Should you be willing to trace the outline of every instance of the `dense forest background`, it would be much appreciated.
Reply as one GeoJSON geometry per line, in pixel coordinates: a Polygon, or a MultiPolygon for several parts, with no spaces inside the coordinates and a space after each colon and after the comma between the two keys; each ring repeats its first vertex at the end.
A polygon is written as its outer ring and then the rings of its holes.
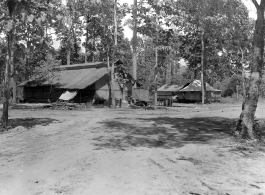
{"type": "MultiPolygon", "coordinates": [[[[153,90],[155,69],[157,73],[157,87],[167,84],[181,85],[201,77],[201,31],[204,31],[205,54],[204,58],[205,68],[205,81],[217,88],[222,90],[222,96],[231,96],[237,92],[242,94],[242,70],[248,71],[250,50],[254,31],[254,22],[248,15],[248,10],[240,0],[203,0],[201,4],[194,0],[164,1],[138,0],[137,5],[137,81],[142,88],[153,90]],[[187,69],[180,68],[179,62],[183,58],[187,64],[187,69]],[[158,50],[158,68],[154,67],[156,58],[155,53],[156,46],[158,50]]],[[[15,37],[14,72],[17,84],[34,76],[39,73],[39,69],[50,55],[61,65],[100,61],[112,60],[114,28],[114,0],[71,0],[57,1],[53,0],[45,2],[35,0],[29,1],[14,1],[20,3],[21,9],[16,14],[12,24],[7,20],[2,19],[0,24],[3,31],[8,31],[8,25],[12,25],[17,32],[15,37]],[[56,49],[52,48],[55,40],[60,41],[60,47],[56,49]],[[26,7],[28,2],[32,6],[26,7]]],[[[122,61],[127,72],[132,74],[132,41],[124,36],[123,24],[133,29],[134,20],[133,15],[134,5],[122,4],[117,3],[118,47],[114,57],[122,61]],[[128,15],[133,17],[128,19],[128,15]]],[[[0,63],[0,71],[1,81],[3,81],[5,70],[5,61],[7,41],[2,32],[0,43],[1,50],[0,63]]],[[[0,12],[3,19],[6,11],[3,5],[0,12]]],[[[265,96],[264,89],[260,95],[265,96]]]]}

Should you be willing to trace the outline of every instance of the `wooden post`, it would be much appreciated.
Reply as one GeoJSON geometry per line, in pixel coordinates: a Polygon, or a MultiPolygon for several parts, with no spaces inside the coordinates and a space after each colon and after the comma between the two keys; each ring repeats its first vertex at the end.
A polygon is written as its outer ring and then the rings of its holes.
{"type": "Polygon", "coordinates": [[[81,90],[79,90],[79,100],[81,106],[81,90]]]}

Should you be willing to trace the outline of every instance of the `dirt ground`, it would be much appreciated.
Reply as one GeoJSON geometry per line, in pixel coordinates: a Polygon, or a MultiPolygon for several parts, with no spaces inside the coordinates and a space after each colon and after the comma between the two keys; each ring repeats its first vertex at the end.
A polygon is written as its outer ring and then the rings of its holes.
{"type": "MultiPolygon", "coordinates": [[[[265,195],[265,151],[240,149],[237,144],[229,134],[227,124],[232,120],[240,115],[241,104],[213,104],[203,107],[191,104],[177,104],[176,107],[165,110],[138,110],[126,108],[113,109],[103,108],[93,108],[92,110],[78,111],[39,109],[10,110],[10,121],[12,129],[0,135],[0,195],[51,195],[55,194],[78,195],[183,195],[191,194],[198,195],[265,195]]],[[[257,112],[257,116],[264,125],[265,111],[265,104],[259,104],[257,112]]]]}

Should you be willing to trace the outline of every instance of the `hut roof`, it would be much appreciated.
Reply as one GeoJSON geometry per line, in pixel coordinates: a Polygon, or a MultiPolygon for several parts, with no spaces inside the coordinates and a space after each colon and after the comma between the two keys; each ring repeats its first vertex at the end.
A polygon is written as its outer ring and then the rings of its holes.
{"type": "MultiPolygon", "coordinates": [[[[60,73],[60,77],[58,83],[60,84],[59,87],[60,88],[71,89],[83,89],[91,85],[99,79],[108,73],[108,71],[107,67],[94,67],[92,68],[84,69],[66,70],[62,70],[60,73]]],[[[47,81],[43,84],[48,84],[47,81]]]]}
{"type": "MultiPolygon", "coordinates": [[[[58,86],[58,88],[73,89],[83,89],[91,85],[99,79],[101,78],[109,72],[107,67],[107,63],[105,62],[94,62],[92,63],[79,64],[71,65],[64,65],[59,68],[61,68],[60,75],[58,79],[53,81],[52,84],[58,86]]],[[[42,86],[49,85],[48,81],[44,79],[42,80],[44,81],[35,81],[38,79],[31,79],[20,84],[19,86],[26,86],[24,85],[33,86],[42,86]]]]}
{"type": "MultiPolygon", "coordinates": [[[[188,85],[179,91],[182,91],[180,92],[195,91],[201,91],[201,81],[199,80],[195,80],[188,85]]],[[[219,90],[214,88],[207,83],[206,84],[206,91],[221,91],[219,90]]]]}
{"type": "Polygon", "coordinates": [[[162,86],[156,91],[162,91],[160,92],[165,91],[169,91],[173,92],[178,91],[183,87],[176,85],[172,85],[166,84],[162,86]]]}

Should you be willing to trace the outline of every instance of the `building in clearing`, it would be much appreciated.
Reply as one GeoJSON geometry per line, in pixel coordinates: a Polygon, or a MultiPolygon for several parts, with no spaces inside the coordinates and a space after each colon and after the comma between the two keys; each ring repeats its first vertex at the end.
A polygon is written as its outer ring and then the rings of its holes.
{"type": "MultiPolygon", "coordinates": [[[[75,97],[73,98],[73,102],[80,103],[85,103],[89,102],[96,103],[101,103],[109,101],[109,93],[110,95],[109,84],[110,76],[108,67],[106,62],[95,62],[91,63],[79,64],[71,65],[67,65],[61,66],[58,79],[52,83],[54,89],[50,96],[50,84],[44,80],[41,82],[34,80],[28,80],[17,86],[23,89],[21,100],[25,102],[34,102],[43,103],[48,102],[49,98],[51,102],[56,102],[61,95],[66,91],[73,92],[77,92],[75,97]]],[[[118,83],[115,80],[114,86],[116,99],[125,99],[132,94],[132,88],[133,84],[131,82],[127,82],[124,86],[123,93],[118,83]]],[[[121,63],[119,60],[117,63],[121,63]]]]}
{"type": "MultiPolygon", "coordinates": [[[[179,102],[201,102],[201,81],[199,80],[194,80],[194,81],[183,87],[183,88],[176,92],[177,97],[179,102]]],[[[211,86],[207,83],[206,84],[206,101],[211,102],[219,102],[221,98],[221,90],[216,89],[211,86]]]]}
{"type": "Polygon", "coordinates": [[[169,101],[169,103],[176,94],[178,90],[179,91],[182,87],[177,85],[164,84],[166,85],[161,86],[157,91],[158,97],[158,101],[162,102],[163,101],[169,101]]]}

